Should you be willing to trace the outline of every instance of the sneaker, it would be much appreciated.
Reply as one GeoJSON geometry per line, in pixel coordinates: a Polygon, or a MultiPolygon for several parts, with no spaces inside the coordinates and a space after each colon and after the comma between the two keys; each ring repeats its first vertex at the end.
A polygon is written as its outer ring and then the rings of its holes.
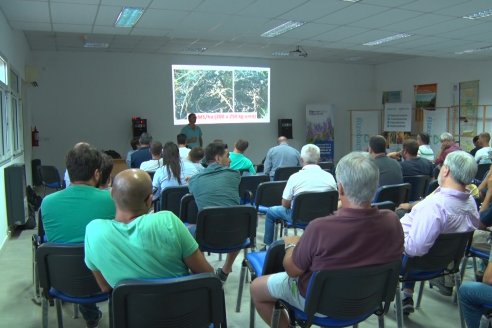
{"type": "Polygon", "coordinates": [[[99,318],[95,320],[87,320],[86,323],[86,327],[89,328],[98,328],[99,326],[99,322],[101,321],[102,317],[102,313],[103,312],[99,311],[99,318]]]}
{"type": "Polygon", "coordinates": [[[451,296],[453,291],[453,287],[449,287],[445,285],[444,278],[445,277],[437,277],[439,278],[435,278],[430,281],[431,287],[431,288],[435,286],[442,295],[447,296],[451,296]]]}
{"type": "Polygon", "coordinates": [[[414,302],[412,298],[413,297],[407,297],[402,300],[402,310],[404,315],[409,315],[409,314],[414,312],[415,311],[414,306],[414,302]]]}
{"type": "Polygon", "coordinates": [[[217,268],[216,270],[216,274],[222,283],[223,284],[225,283],[227,279],[229,274],[227,274],[221,269],[223,268],[217,268]]]}

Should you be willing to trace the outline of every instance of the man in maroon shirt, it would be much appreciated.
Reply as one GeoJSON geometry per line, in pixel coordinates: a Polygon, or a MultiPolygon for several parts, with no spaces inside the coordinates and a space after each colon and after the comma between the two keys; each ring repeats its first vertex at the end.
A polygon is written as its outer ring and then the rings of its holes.
{"type": "MultiPolygon", "coordinates": [[[[264,321],[269,325],[276,300],[281,299],[300,309],[304,309],[306,290],[313,271],[350,268],[390,263],[401,258],[403,251],[403,233],[401,225],[395,212],[371,208],[371,201],[378,185],[379,172],[375,161],[366,153],[352,152],[341,159],[336,168],[337,183],[342,207],[332,215],[314,220],[309,224],[301,237],[293,236],[284,237],[286,253],[283,262],[286,272],[260,277],[254,280],[251,286],[251,294],[257,310],[264,321]]],[[[283,312],[280,322],[280,327],[288,327],[288,318],[283,312]]]]}
{"type": "Polygon", "coordinates": [[[447,155],[452,152],[460,149],[459,145],[455,143],[453,135],[447,132],[445,132],[440,135],[441,147],[441,149],[435,161],[436,166],[440,167],[443,163],[447,155]]]}

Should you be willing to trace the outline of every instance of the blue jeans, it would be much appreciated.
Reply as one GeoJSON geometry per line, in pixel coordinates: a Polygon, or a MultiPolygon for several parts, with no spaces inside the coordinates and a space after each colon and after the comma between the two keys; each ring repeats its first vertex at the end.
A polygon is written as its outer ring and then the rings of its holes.
{"type": "Polygon", "coordinates": [[[95,303],[90,303],[92,304],[79,304],[79,310],[83,317],[85,321],[95,321],[99,319],[101,315],[101,313],[98,307],[95,303]]]}
{"type": "Polygon", "coordinates": [[[480,325],[481,318],[485,311],[483,307],[484,304],[492,305],[492,286],[479,282],[466,281],[461,286],[458,292],[460,305],[466,323],[468,328],[478,328],[480,325]]]}
{"type": "Polygon", "coordinates": [[[266,214],[265,226],[264,241],[265,244],[269,245],[273,242],[275,223],[275,221],[280,220],[291,222],[291,209],[283,206],[274,206],[269,208],[266,214]]]}

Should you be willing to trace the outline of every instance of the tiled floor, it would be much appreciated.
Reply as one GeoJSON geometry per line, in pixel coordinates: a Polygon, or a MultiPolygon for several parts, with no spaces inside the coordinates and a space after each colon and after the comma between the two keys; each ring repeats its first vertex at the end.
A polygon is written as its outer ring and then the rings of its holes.
{"type": "MultiPolygon", "coordinates": [[[[41,308],[32,301],[34,291],[32,282],[31,239],[34,230],[26,230],[9,239],[0,253],[0,327],[41,327],[41,308]]],[[[422,308],[418,310],[405,320],[405,327],[415,328],[420,327],[436,328],[447,327],[460,327],[457,305],[452,303],[452,299],[441,295],[436,291],[426,287],[422,304],[422,308]]],[[[224,286],[226,296],[228,327],[249,327],[249,284],[246,285],[243,295],[241,312],[236,314],[235,309],[239,277],[239,272],[242,256],[236,260],[234,271],[224,286]]],[[[71,305],[64,305],[64,325],[68,328],[74,328],[85,327],[84,322],[81,318],[77,319],[70,318],[73,312],[71,305]]],[[[392,307],[386,317],[386,327],[396,327],[395,314],[392,307]]],[[[107,302],[100,305],[104,315],[101,327],[108,327],[107,302]]],[[[377,327],[377,320],[374,316],[358,326],[363,327],[377,327]]],[[[53,306],[49,311],[50,327],[56,327],[56,312],[53,306]]],[[[258,236],[258,240],[262,241],[264,222],[264,218],[260,216],[258,236]]],[[[214,267],[221,266],[217,255],[212,255],[207,258],[214,267]]],[[[256,328],[268,327],[256,315],[256,328]]]]}

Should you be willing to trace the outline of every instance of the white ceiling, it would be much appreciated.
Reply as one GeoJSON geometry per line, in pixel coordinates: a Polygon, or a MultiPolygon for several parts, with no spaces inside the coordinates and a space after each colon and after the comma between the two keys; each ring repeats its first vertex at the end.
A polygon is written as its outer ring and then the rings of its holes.
{"type": "Polygon", "coordinates": [[[460,17],[481,10],[492,8],[491,0],[362,0],[356,4],[339,0],[0,0],[0,6],[12,29],[24,31],[31,50],[149,53],[197,54],[195,50],[206,47],[205,55],[255,57],[260,58],[284,58],[271,56],[274,51],[292,51],[299,45],[307,51],[308,57],[289,56],[298,60],[312,60],[330,62],[354,62],[368,64],[387,63],[417,56],[485,60],[492,59],[492,49],[472,54],[456,55],[455,52],[492,46],[492,16],[475,20],[468,20],[460,17]],[[132,28],[114,28],[115,19],[123,6],[143,7],[145,11],[138,23],[132,28]],[[306,21],[306,25],[274,38],[261,38],[260,34],[288,20],[306,21]],[[361,44],[398,33],[410,33],[410,37],[378,46],[369,47],[361,44]],[[83,39],[95,42],[107,42],[110,46],[106,49],[89,49],[83,47],[83,39]]]}

